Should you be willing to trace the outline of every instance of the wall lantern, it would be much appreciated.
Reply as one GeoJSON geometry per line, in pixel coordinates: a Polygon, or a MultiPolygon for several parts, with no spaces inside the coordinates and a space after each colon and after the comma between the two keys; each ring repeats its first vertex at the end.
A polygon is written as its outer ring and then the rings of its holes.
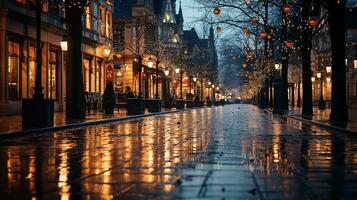
{"type": "Polygon", "coordinates": [[[332,67],[330,66],[326,66],[326,71],[327,73],[331,73],[332,69],[332,67]]]}
{"type": "Polygon", "coordinates": [[[68,44],[66,40],[62,40],[60,43],[61,49],[63,51],[67,51],[68,49],[68,44]]]}
{"type": "Polygon", "coordinates": [[[193,81],[196,82],[197,80],[196,76],[195,78],[194,76],[193,81]]]}
{"type": "Polygon", "coordinates": [[[176,68],[175,71],[177,74],[181,71],[180,70],[179,68],[176,68]]]}
{"type": "Polygon", "coordinates": [[[213,88],[216,86],[212,85],[212,89],[213,88]]]}
{"type": "Polygon", "coordinates": [[[208,85],[211,85],[211,82],[209,80],[208,85]]]}
{"type": "Polygon", "coordinates": [[[315,77],[311,77],[311,81],[314,82],[315,82],[315,77]]]}

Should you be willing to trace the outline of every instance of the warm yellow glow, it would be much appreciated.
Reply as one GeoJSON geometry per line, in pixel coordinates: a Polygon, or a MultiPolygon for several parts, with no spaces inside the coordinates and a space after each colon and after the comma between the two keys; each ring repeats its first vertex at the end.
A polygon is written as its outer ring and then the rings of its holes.
{"type": "Polygon", "coordinates": [[[311,81],[314,82],[315,82],[315,77],[311,77],[311,81]]]}
{"type": "Polygon", "coordinates": [[[148,66],[150,68],[154,67],[153,66],[153,60],[150,58],[149,57],[148,66]]]}
{"type": "Polygon", "coordinates": [[[326,72],[329,73],[332,71],[332,67],[330,66],[326,66],[326,72]]]}
{"type": "Polygon", "coordinates": [[[180,71],[179,67],[178,69],[177,67],[175,70],[176,73],[179,73],[180,71]]]}
{"type": "Polygon", "coordinates": [[[195,78],[194,76],[193,81],[196,82],[197,80],[196,76],[195,78]]]}
{"type": "Polygon", "coordinates": [[[357,69],[357,59],[355,60],[354,61],[354,68],[357,69]]]}
{"type": "Polygon", "coordinates": [[[110,50],[109,48],[105,48],[104,50],[104,54],[107,56],[109,56],[111,51],[110,50]]]}
{"type": "Polygon", "coordinates": [[[321,72],[318,72],[316,75],[318,79],[319,77],[319,80],[322,76],[321,72]]]}
{"type": "Polygon", "coordinates": [[[165,70],[164,73],[167,77],[169,74],[169,70],[165,70]]]}
{"type": "Polygon", "coordinates": [[[68,45],[67,41],[61,41],[60,44],[62,51],[67,51],[68,49],[68,45]]]}
{"type": "Polygon", "coordinates": [[[326,77],[326,81],[329,83],[331,80],[331,78],[330,77],[326,77]]]}

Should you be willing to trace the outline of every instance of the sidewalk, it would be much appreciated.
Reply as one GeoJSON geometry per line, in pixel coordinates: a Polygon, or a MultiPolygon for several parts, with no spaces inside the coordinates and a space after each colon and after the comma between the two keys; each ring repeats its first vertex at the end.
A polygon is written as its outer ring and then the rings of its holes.
{"type": "Polygon", "coordinates": [[[90,114],[86,113],[86,120],[77,120],[67,121],[66,119],[65,112],[54,113],[54,124],[52,127],[36,128],[27,128],[22,126],[22,115],[8,116],[0,116],[0,139],[19,136],[20,135],[25,135],[42,132],[55,131],[59,130],[93,125],[113,122],[143,117],[147,116],[151,116],[161,114],[177,112],[175,108],[169,109],[162,108],[162,111],[159,113],[150,113],[146,110],[144,115],[139,115],[127,116],[125,108],[118,111],[114,110],[114,115],[106,115],[101,112],[97,111],[92,111],[90,114]]]}
{"type": "Polygon", "coordinates": [[[314,107],[314,111],[313,109],[314,114],[311,119],[302,118],[301,115],[301,109],[296,108],[292,109],[290,108],[287,114],[286,113],[286,117],[290,118],[309,123],[326,128],[334,129],[334,130],[346,132],[354,134],[357,134],[357,121],[350,121],[346,123],[342,123],[332,122],[329,121],[329,116],[331,111],[330,109],[320,110],[316,107],[314,107]]]}

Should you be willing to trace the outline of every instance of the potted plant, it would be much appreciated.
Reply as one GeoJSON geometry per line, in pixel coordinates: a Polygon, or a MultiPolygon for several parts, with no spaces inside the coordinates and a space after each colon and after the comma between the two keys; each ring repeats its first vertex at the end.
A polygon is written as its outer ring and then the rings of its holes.
{"type": "Polygon", "coordinates": [[[116,101],[116,97],[114,91],[113,85],[111,81],[107,84],[107,85],[104,92],[103,97],[102,103],[105,114],[113,114],[114,109],[115,107],[116,101]]]}

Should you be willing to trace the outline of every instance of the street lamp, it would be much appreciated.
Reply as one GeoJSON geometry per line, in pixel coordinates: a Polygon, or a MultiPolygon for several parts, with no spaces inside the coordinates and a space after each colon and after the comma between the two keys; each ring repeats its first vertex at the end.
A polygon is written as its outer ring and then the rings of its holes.
{"type": "Polygon", "coordinates": [[[63,51],[67,51],[68,49],[68,44],[66,40],[62,40],[60,43],[61,49],[63,51]]]}
{"type": "Polygon", "coordinates": [[[332,67],[330,66],[326,66],[326,71],[327,73],[331,73],[332,69],[332,67]]]}
{"type": "Polygon", "coordinates": [[[209,80],[208,85],[211,85],[211,82],[209,80]]]}
{"type": "Polygon", "coordinates": [[[320,78],[320,99],[318,103],[319,110],[324,110],[326,106],[325,107],[325,102],[323,98],[323,84],[322,73],[320,72],[319,71],[316,75],[319,80],[320,78]]]}
{"type": "Polygon", "coordinates": [[[194,76],[193,81],[196,82],[197,80],[196,76],[195,78],[194,76]]]}
{"type": "Polygon", "coordinates": [[[169,74],[169,70],[165,70],[164,72],[165,76],[168,76],[169,74]]]}
{"type": "Polygon", "coordinates": [[[107,58],[109,56],[111,51],[110,50],[109,48],[105,48],[104,50],[104,54],[106,55],[107,58]]]}
{"type": "Polygon", "coordinates": [[[357,59],[355,59],[354,62],[354,69],[357,69],[357,59]]]}
{"type": "Polygon", "coordinates": [[[152,59],[151,60],[151,56],[148,61],[148,67],[151,68],[153,67],[153,63],[154,63],[152,59]]]}
{"type": "Polygon", "coordinates": [[[175,71],[177,74],[180,73],[180,69],[178,68],[176,68],[175,71]]]}
{"type": "Polygon", "coordinates": [[[311,77],[311,81],[314,82],[315,82],[316,77],[315,79],[315,77],[311,77]]]}

